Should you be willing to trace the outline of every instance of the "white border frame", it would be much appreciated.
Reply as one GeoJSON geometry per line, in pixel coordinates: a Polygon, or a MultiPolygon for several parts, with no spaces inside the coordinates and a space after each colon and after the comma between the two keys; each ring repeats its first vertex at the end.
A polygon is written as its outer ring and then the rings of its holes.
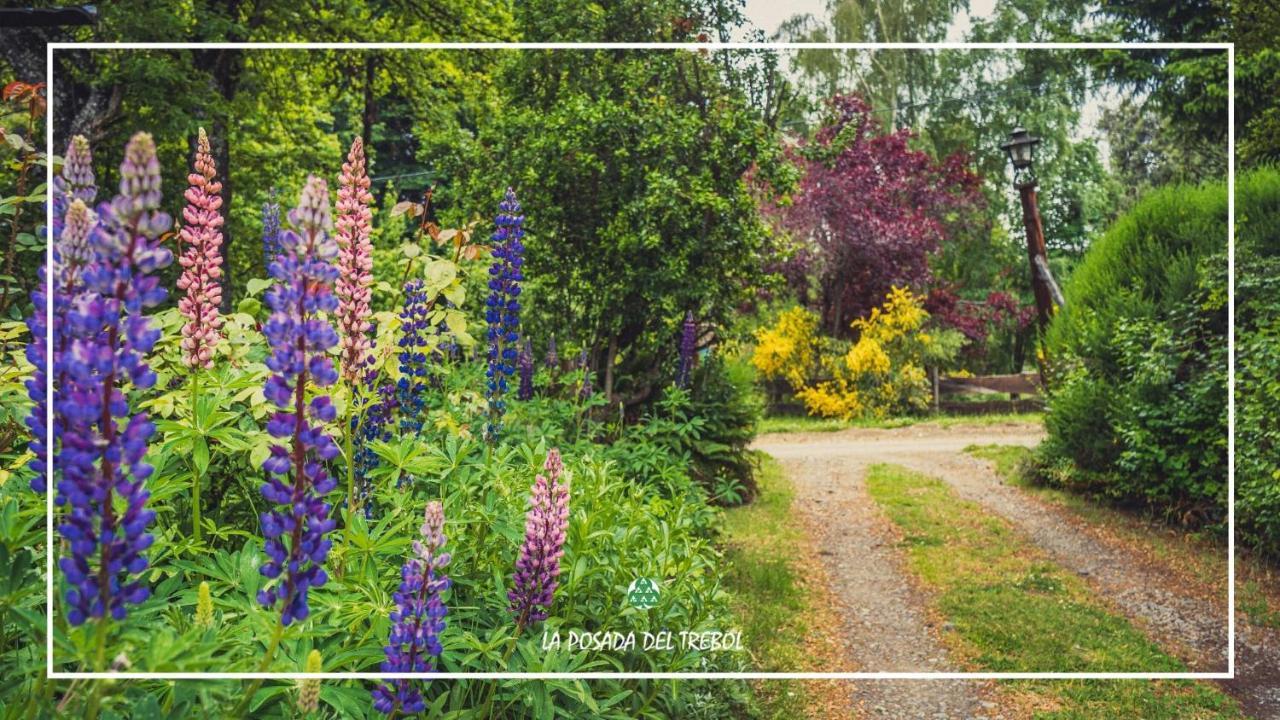
{"type": "MultiPolygon", "coordinates": [[[[54,669],[54,533],[53,518],[55,489],[52,457],[47,465],[46,522],[47,561],[46,674],[49,679],[259,680],[333,679],[364,680],[411,679],[545,680],[636,679],[668,680],[763,679],[813,680],[1037,680],[1066,679],[1107,680],[1125,679],[1144,680],[1226,680],[1235,678],[1235,311],[1234,203],[1235,197],[1235,43],[1196,43],[1164,42],[1142,43],[1103,42],[1005,43],[805,43],[783,42],[667,43],[452,42],[432,43],[387,42],[381,43],[303,42],[283,43],[245,42],[208,43],[71,43],[48,43],[46,53],[48,113],[46,127],[46,150],[53,156],[54,50],[210,49],[265,50],[599,50],[603,49],[711,51],[732,50],[792,50],[815,49],[858,50],[1213,50],[1227,51],[1228,109],[1228,411],[1228,659],[1226,672],[679,672],[441,672],[437,673],[331,672],[314,673],[294,672],[67,672],[54,669]]],[[[47,414],[47,447],[53,448],[53,393],[51,381],[46,388],[47,414]]],[[[52,292],[47,295],[47,354],[52,359],[54,326],[52,292]]],[[[53,189],[52,162],[47,167],[47,188],[53,189]]],[[[46,262],[52,267],[52,238],[46,250],[46,262]]]]}

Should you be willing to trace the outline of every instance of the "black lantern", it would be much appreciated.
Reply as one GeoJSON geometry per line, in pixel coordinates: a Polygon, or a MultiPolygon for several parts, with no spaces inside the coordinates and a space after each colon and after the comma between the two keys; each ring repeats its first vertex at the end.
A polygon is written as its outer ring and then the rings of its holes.
{"type": "Polygon", "coordinates": [[[1025,128],[1017,127],[1012,131],[1009,141],[1000,146],[1007,153],[1014,168],[1019,171],[1029,169],[1034,159],[1034,148],[1041,140],[1031,135],[1025,128]]]}

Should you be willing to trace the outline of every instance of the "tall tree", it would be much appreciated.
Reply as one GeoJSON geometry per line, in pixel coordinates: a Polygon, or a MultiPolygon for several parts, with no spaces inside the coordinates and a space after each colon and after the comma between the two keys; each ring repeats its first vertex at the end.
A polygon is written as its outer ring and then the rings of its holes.
{"type": "Polygon", "coordinates": [[[803,175],[790,204],[771,210],[795,245],[794,254],[782,268],[798,295],[806,300],[811,279],[816,280],[816,296],[807,299],[819,309],[828,334],[837,337],[849,336],[851,322],[880,305],[893,286],[921,288],[930,280],[929,256],[953,233],[967,224],[983,225],[980,179],[966,169],[966,158],[957,154],[937,163],[927,153],[909,148],[911,135],[906,129],[885,133],[866,101],[857,96],[838,96],[831,101],[829,115],[812,142],[794,153],[803,175]]]}
{"type": "MultiPolygon", "coordinates": [[[[629,403],[641,402],[667,379],[658,375],[689,310],[703,323],[726,325],[759,283],[768,238],[743,175],[757,163],[766,174],[776,165],[777,139],[732,80],[741,58],[710,53],[606,50],[508,53],[497,79],[503,102],[500,112],[481,118],[474,151],[458,156],[460,187],[441,194],[444,203],[452,192],[466,196],[465,206],[494,205],[507,185],[515,186],[526,212],[528,322],[534,338],[550,337],[586,348],[607,392],[629,403]]],[[[694,41],[719,34],[718,24],[738,22],[737,3],[629,0],[604,8],[584,0],[536,0],[523,6],[518,19],[524,38],[694,41]]]]}

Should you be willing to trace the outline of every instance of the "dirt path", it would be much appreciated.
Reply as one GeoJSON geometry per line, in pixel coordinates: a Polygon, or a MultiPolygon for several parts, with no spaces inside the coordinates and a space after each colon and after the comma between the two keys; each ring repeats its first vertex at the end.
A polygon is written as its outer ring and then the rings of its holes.
{"type": "MultiPolygon", "coordinates": [[[[850,642],[863,669],[952,670],[904,573],[895,549],[886,540],[887,524],[864,491],[863,476],[867,465],[894,463],[945,480],[959,496],[975,502],[1008,519],[1065,568],[1077,573],[1114,607],[1146,629],[1161,645],[1200,672],[1226,671],[1226,599],[1172,579],[1169,571],[1088,529],[1065,512],[1000,481],[988,463],[962,452],[970,444],[1037,444],[1043,436],[1038,425],[1012,424],[944,427],[926,424],[894,429],[856,429],[832,433],[790,433],[762,436],[755,445],[785,463],[796,489],[796,504],[821,536],[814,539],[831,554],[825,557],[838,594],[848,605],[850,642]]],[[[873,718],[877,707],[885,708],[884,717],[983,717],[984,703],[977,683],[859,683],[856,692],[873,718]]],[[[1237,636],[1237,679],[1223,684],[1251,717],[1280,718],[1280,632],[1241,624],[1237,636]]]]}
{"type": "MultiPolygon", "coordinates": [[[[756,444],[781,460],[795,486],[795,505],[823,556],[836,596],[842,601],[849,647],[859,668],[878,671],[938,672],[961,670],[949,661],[945,648],[941,645],[917,591],[909,582],[888,523],[866,493],[862,478],[869,463],[842,453],[838,444],[820,449],[801,443],[779,445],[773,435],[756,444]]],[[[854,683],[855,700],[869,718],[997,718],[997,714],[983,715],[982,683],[972,682],[871,681],[854,683]]]]}

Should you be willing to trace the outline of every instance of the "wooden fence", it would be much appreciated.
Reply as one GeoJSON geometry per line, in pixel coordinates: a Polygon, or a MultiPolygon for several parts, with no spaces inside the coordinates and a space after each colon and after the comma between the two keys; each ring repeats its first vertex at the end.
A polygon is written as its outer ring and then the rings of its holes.
{"type": "Polygon", "coordinates": [[[1042,396],[1039,376],[1035,373],[960,377],[941,377],[935,369],[931,374],[935,411],[944,411],[956,414],[982,414],[996,412],[1021,412],[1042,409],[1044,405],[1042,396]],[[991,397],[978,400],[947,400],[947,396],[980,395],[991,397]]]}

